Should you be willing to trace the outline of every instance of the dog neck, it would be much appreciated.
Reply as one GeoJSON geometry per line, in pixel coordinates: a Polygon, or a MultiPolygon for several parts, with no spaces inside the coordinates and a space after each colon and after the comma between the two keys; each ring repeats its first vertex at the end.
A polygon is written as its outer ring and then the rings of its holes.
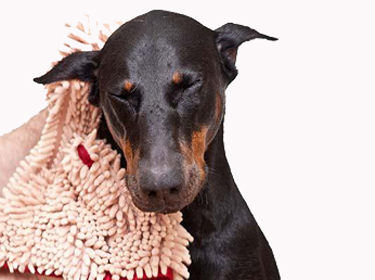
{"type": "Polygon", "coordinates": [[[184,217],[183,225],[195,238],[194,246],[201,246],[200,242],[216,232],[223,230],[223,228],[231,224],[233,215],[237,215],[241,209],[247,209],[246,204],[240,194],[234,181],[225,153],[223,138],[223,123],[214,139],[209,146],[205,154],[205,161],[208,168],[208,173],[207,178],[202,190],[198,195],[192,204],[189,205],[182,210],[184,217]]]}

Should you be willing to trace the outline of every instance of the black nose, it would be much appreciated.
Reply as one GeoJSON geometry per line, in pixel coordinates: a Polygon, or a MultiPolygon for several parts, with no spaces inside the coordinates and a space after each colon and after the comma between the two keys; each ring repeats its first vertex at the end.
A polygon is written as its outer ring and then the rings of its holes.
{"type": "Polygon", "coordinates": [[[159,166],[155,167],[149,168],[147,170],[143,170],[142,174],[140,174],[140,180],[139,182],[141,191],[143,196],[148,199],[151,203],[160,205],[169,204],[173,204],[178,203],[181,191],[183,187],[184,183],[184,178],[183,174],[181,170],[175,167],[168,166],[159,166]]]}

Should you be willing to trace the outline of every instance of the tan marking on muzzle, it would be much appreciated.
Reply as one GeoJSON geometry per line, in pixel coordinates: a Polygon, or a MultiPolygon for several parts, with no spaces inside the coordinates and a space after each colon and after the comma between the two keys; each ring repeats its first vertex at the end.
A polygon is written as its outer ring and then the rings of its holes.
{"type": "Polygon", "coordinates": [[[126,159],[127,165],[127,173],[133,175],[135,174],[137,163],[139,159],[139,152],[134,152],[134,151],[131,144],[129,140],[123,141],[125,140],[121,140],[121,147],[123,152],[126,159]]]}
{"type": "Polygon", "coordinates": [[[202,127],[199,131],[193,132],[192,139],[192,146],[191,144],[192,150],[192,154],[195,161],[200,171],[201,176],[201,180],[203,180],[206,174],[205,173],[205,165],[204,156],[206,149],[206,141],[208,128],[206,127],[202,127]]]}

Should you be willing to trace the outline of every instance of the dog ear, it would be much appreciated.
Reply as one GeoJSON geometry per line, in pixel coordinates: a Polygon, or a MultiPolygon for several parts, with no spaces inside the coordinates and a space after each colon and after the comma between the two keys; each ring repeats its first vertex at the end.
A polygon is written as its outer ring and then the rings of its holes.
{"type": "Polygon", "coordinates": [[[91,83],[91,88],[89,96],[89,102],[95,106],[99,106],[99,97],[96,78],[96,70],[98,67],[98,55],[101,51],[90,51],[86,52],[76,52],[71,54],[63,59],[59,62],[48,72],[44,75],[40,77],[34,79],[35,82],[43,85],[59,81],[75,79],[82,81],[91,83]]]}
{"type": "Polygon", "coordinates": [[[249,28],[249,27],[231,23],[228,23],[215,30],[216,34],[216,44],[219,51],[224,69],[228,76],[230,83],[237,75],[237,70],[235,66],[236,59],[237,53],[238,48],[243,42],[258,38],[270,40],[274,41],[279,39],[272,37],[268,36],[260,33],[253,29],[249,28]]]}

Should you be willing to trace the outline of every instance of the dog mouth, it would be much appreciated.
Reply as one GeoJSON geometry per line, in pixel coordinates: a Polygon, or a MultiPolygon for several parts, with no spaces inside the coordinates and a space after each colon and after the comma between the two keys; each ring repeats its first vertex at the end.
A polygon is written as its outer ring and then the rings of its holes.
{"type": "Polygon", "coordinates": [[[133,200],[134,205],[139,209],[144,212],[150,212],[162,214],[170,214],[175,213],[181,210],[193,202],[196,196],[194,196],[189,199],[175,203],[171,203],[167,201],[164,201],[164,203],[160,203],[156,204],[154,203],[150,203],[146,201],[142,198],[136,197],[138,196],[133,196],[132,192],[130,192],[133,200]]]}
{"type": "Polygon", "coordinates": [[[154,205],[145,203],[141,200],[135,199],[133,196],[133,202],[135,206],[139,209],[144,212],[152,212],[162,214],[170,214],[175,213],[181,210],[184,206],[182,208],[180,204],[171,204],[167,202],[163,204],[159,205],[154,205]]]}

